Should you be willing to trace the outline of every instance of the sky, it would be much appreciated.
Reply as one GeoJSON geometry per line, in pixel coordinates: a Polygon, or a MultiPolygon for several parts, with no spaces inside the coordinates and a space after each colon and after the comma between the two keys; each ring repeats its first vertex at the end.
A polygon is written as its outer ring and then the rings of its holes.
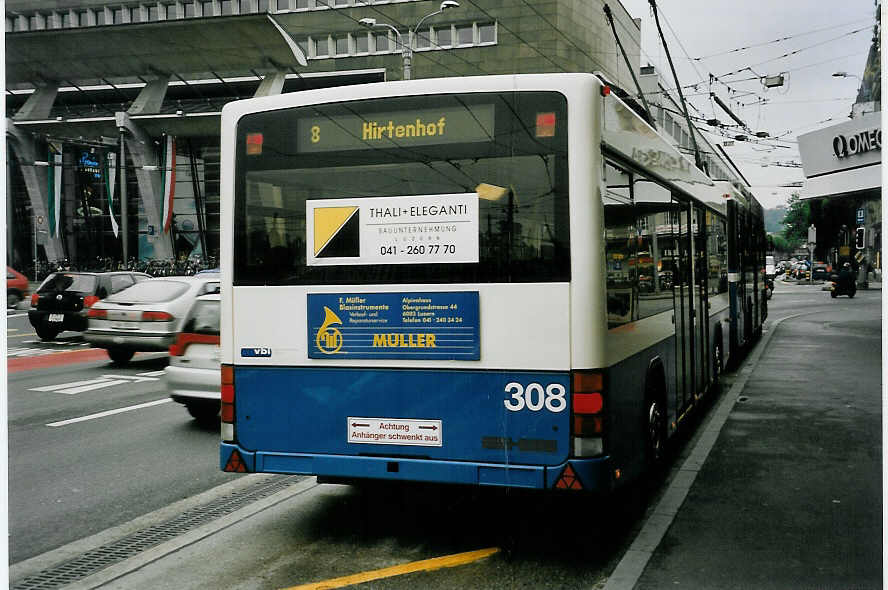
{"type": "MultiPolygon", "coordinates": [[[[765,208],[772,208],[785,203],[792,192],[800,189],[778,186],[804,180],[802,169],[778,165],[801,162],[796,141],[797,135],[846,121],[854,102],[870,48],[876,11],[874,0],[844,0],[840,2],[818,0],[657,0],[660,20],[685,96],[699,111],[690,108],[691,114],[733,123],[729,116],[709,98],[712,90],[754,131],[765,131],[782,139],[755,144],[737,142],[725,148],[752,186],[752,191],[765,208]],[[785,84],[778,88],[765,88],[759,77],[784,74],[785,84]],[[726,83],[710,84],[710,73],[726,83]],[[833,77],[835,72],[846,72],[848,77],[833,77]],[[683,88],[696,83],[698,88],[683,88]]],[[[642,65],[655,65],[667,89],[675,87],[648,0],[620,0],[631,16],[642,19],[642,65]]],[[[710,134],[709,141],[719,144],[730,138],[710,134]]]]}

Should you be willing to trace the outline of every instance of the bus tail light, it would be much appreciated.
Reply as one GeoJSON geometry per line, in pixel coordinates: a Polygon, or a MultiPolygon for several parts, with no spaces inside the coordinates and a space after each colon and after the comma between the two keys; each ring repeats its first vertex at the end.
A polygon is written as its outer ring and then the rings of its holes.
{"type": "Polygon", "coordinates": [[[235,411],[234,366],[227,364],[221,364],[221,407],[220,411],[221,425],[221,437],[224,442],[233,442],[235,438],[235,411]]]}
{"type": "Polygon", "coordinates": [[[602,455],[604,451],[603,447],[604,425],[604,377],[601,372],[589,371],[573,371],[571,378],[571,392],[572,456],[577,457],[588,457],[602,455]]]}

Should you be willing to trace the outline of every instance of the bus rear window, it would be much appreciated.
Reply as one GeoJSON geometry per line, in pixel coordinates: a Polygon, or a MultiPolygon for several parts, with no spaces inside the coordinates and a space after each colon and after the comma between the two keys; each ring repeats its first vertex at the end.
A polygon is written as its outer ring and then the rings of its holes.
{"type": "Polygon", "coordinates": [[[561,93],[535,92],[404,97],[305,107],[247,115],[238,123],[235,207],[234,285],[265,285],[520,282],[566,281],[570,280],[567,152],[567,104],[561,93]],[[541,135],[538,128],[540,116],[559,123],[541,135]],[[262,137],[261,150],[257,150],[255,137],[262,137]]]}

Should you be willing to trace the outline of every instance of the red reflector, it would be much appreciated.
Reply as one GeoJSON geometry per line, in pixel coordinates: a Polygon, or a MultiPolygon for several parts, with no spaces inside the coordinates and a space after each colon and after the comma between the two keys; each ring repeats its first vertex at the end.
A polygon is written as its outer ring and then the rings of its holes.
{"type": "Polygon", "coordinates": [[[573,375],[573,393],[581,392],[584,393],[601,392],[603,389],[603,377],[601,373],[589,372],[575,372],[573,375]]]}
{"type": "Polygon", "coordinates": [[[89,308],[93,306],[94,304],[100,300],[97,296],[93,295],[89,295],[84,298],[83,303],[84,307],[89,308]]]}
{"type": "Polygon", "coordinates": [[[234,402],[234,386],[230,384],[225,384],[223,383],[221,387],[221,399],[222,403],[226,403],[230,404],[234,402]]]}
{"type": "Polygon", "coordinates": [[[171,321],[174,319],[172,315],[166,312],[150,311],[143,311],[141,315],[141,320],[144,321],[164,321],[162,322],[171,321]]]}
{"type": "Polygon", "coordinates": [[[555,137],[556,113],[538,113],[536,120],[536,137],[555,137]]]}
{"type": "Polygon", "coordinates": [[[572,404],[573,412],[579,414],[597,414],[603,409],[603,396],[599,393],[574,393],[572,404]]]}
{"type": "Polygon", "coordinates": [[[611,93],[611,89],[609,86],[605,85],[601,87],[601,95],[605,97],[609,95],[611,93]]]}
{"type": "Polygon", "coordinates": [[[225,466],[224,471],[228,472],[247,473],[247,468],[241,456],[237,450],[234,450],[231,454],[225,466]]]}
{"type": "Polygon", "coordinates": [[[101,309],[89,309],[86,315],[90,318],[103,319],[107,318],[107,310],[101,309]]]}
{"type": "Polygon", "coordinates": [[[570,464],[568,464],[563,471],[559,478],[556,482],[555,487],[559,489],[583,490],[583,487],[578,477],[570,464]]]}
{"type": "Polygon", "coordinates": [[[220,420],[224,423],[233,424],[235,420],[235,415],[234,408],[233,404],[222,402],[220,410],[220,420]]]}
{"type": "Polygon", "coordinates": [[[262,149],[264,138],[262,133],[254,133],[246,135],[246,151],[247,155],[258,155],[262,153],[262,149]]]}

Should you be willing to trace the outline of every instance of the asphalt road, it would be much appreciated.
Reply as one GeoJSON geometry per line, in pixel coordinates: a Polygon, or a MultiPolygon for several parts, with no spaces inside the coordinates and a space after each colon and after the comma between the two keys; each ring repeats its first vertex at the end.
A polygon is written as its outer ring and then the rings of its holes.
{"type": "MultiPolygon", "coordinates": [[[[8,383],[10,564],[14,563],[123,522],[232,479],[232,475],[218,471],[218,428],[200,428],[180,405],[170,401],[163,387],[162,372],[167,362],[165,354],[137,355],[127,367],[115,367],[106,359],[25,370],[9,370],[8,383]],[[126,410],[107,416],[104,412],[126,410]]],[[[65,332],[53,343],[41,343],[24,317],[17,317],[21,312],[8,316],[7,344],[10,354],[8,366],[38,359],[42,362],[62,362],[88,348],[77,333],[65,332]]]]}
{"type": "MultiPolygon", "coordinates": [[[[213,531],[167,548],[162,544],[151,557],[122,567],[103,587],[154,590],[190,587],[281,588],[486,548],[497,550],[492,556],[457,567],[417,571],[356,586],[364,588],[603,588],[684,460],[691,452],[711,416],[705,411],[693,432],[676,441],[667,471],[621,499],[604,501],[510,491],[412,485],[371,489],[315,484],[311,478],[301,481],[298,492],[272,497],[267,507],[250,515],[233,514],[213,531]]],[[[200,430],[178,405],[167,403],[61,427],[46,427],[46,423],[164,398],[158,382],[129,383],[71,395],[31,389],[111,375],[146,377],[163,367],[164,360],[145,359],[122,371],[104,361],[10,376],[10,465],[11,547],[21,559],[159,508],[231,479],[232,475],[219,473],[216,463],[218,433],[200,430]],[[16,450],[33,446],[24,457],[16,457],[16,450]],[[33,473],[33,465],[41,465],[40,474],[33,473]],[[68,506],[80,507],[69,516],[68,506]]],[[[820,287],[779,283],[769,306],[771,321],[805,312],[828,313],[832,323],[854,320],[862,307],[879,307],[882,293],[861,291],[854,300],[833,300],[820,287]]],[[[645,581],[650,588],[672,586],[672,577],[645,581]]],[[[694,559],[705,562],[707,550],[702,547],[694,559]]],[[[724,502],[740,502],[742,489],[724,502]]],[[[675,529],[694,538],[700,531],[675,529]]],[[[734,376],[726,374],[724,387],[729,387],[734,376]]],[[[712,519],[699,524],[712,531],[712,519]]],[[[786,359],[788,375],[792,373],[792,359],[786,359]]],[[[224,485],[217,488],[220,495],[231,487],[224,485]]]]}

